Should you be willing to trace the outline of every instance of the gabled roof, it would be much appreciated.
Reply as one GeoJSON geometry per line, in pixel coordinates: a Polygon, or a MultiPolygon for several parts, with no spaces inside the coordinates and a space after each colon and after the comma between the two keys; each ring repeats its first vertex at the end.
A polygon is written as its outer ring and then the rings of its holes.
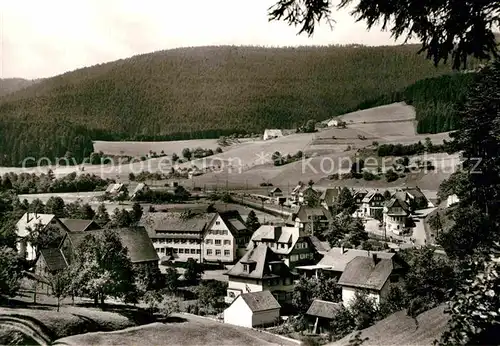
{"type": "Polygon", "coordinates": [[[368,192],[366,189],[359,189],[361,190],[356,190],[353,194],[353,196],[361,195],[365,195],[369,193],[368,192]]]}
{"type": "MultiPolygon", "coordinates": [[[[395,258],[396,253],[392,252],[375,251],[371,251],[354,249],[349,249],[336,247],[328,251],[324,256],[317,264],[327,269],[339,272],[343,272],[349,262],[353,259],[357,257],[362,257],[371,258],[372,255],[375,254],[380,258],[389,259],[396,259],[397,255],[395,258]]],[[[395,268],[399,268],[403,267],[402,260],[400,262],[399,258],[396,264],[395,262],[395,268]]]]}
{"type": "Polygon", "coordinates": [[[210,229],[213,225],[217,218],[217,214],[221,218],[233,236],[235,236],[241,233],[248,233],[249,231],[245,225],[245,223],[241,216],[237,210],[230,210],[222,212],[217,212],[212,219],[206,229],[210,229]]]}
{"type": "Polygon", "coordinates": [[[46,226],[51,223],[56,216],[52,214],[48,214],[30,213],[29,212],[24,214],[22,218],[18,221],[16,225],[17,229],[17,236],[24,237],[28,235],[27,228],[34,229],[37,225],[46,226]]]}
{"type": "Polygon", "coordinates": [[[329,319],[333,319],[337,312],[342,309],[342,303],[337,303],[316,299],[315,299],[307,311],[306,314],[311,316],[325,318],[329,319]]]}
{"type": "Polygon", "coordinates": [[[267,246],[263,244],[261,244],[246,252],[244,256],[227,272],[225,274],[231,277],[231,276],[248,278],[259,279],[285,277],[293,276],[288,266],[267,246]],[[244,265],[248,265],[249,271],[244,271],[244,265]]]}
{"type": "Polygon", "coordinates": [[[331,205],[332,205],[335,199],[339,196],[341,189],[339,188],[329,188],[325,190],[324,190],[320,197],[320,200],[330,206],[331,205]]]}
{"type": "Polygon", "coordinates": [[[378,291],[382,289],[382,288],[389,278],[393,270],[393,262],[389,259],[375,259],[371,257],[363,257],[360,256],[356,257],[348,263],[339,280],[337,285],[360,288],[373,289],[378,291]]]}
{"type": "Polygon", "coordinates": [[[149,212],[142,215],[139,225],[145,227],[150,237],[161,237],[161,234],[157,234],[157,231],[184,232],[196,232],[201,233],[206,230],[210,223],[215,217],[216,213],[207,213],[195,214],[186,218],[183,212],[149,212]]]}
{"type": "Polygon", "coordinates": [[[393,197],[387,202],[385,206],[389,209],[391,208],[400,207],[405,211],[409,211],[410,209],[408,205],[405,201],[400,199],[396,197],[393,197]]]}
{"type": "Polygon", "coordinates": [[[59,248],[48,248],[46,249],[41,249],[40,254],[41,258],[45,261],[47,268],[50,272],[53,272],[61,270],[67,267],[66,262],[59,248]]]}
{"type": "Polygon", "coordinates": [[[278,187],[273,188],[271,191],[270,189],[270,193],[282,192],[282,190],[278,187]]]}
{"type": "MultiPolygon", "coordinates": [[[[128,248],[128,254],[132,262],[133,263],[137,263],[153,261],[158,261],[158,255],[146,231],[143,227],[137,227],[135,228],[127,228],[113,229],[119,237],[124,247],[128,248]]],[[[72,244],[74,249],[78,248],[82,243],[87,235],[91,234],[93,235],[97,235],[104,230],[94,230],[96,231],[76,232],[72,232],[67,234],[72,244]]]]}
{"type": "Polygon", "coordinates": [[[111,194],[120,192],[123,189],[124,185],[125,184],[119,183],[113,183],[108,186],[105,192],[111,194]]]}
{"type": "Polygon", "coordinates": [[[330,252],[331,248],[330,244],[326,241],[321,241],[315,236],[309,236],[309,238],[317,253],[318,253],[324,256],[329,250],[330,252]]]}
{"type": "Polygon", "coordinates": [[[296,227],[291,227],[268,225],[262,225],[253,233],[249,243],[246,249],[252,249],[254,246],[254,242],[261,241],[269,242],[278,244],[283,243],[290,244],[286,249],[281,249],[280,247],[276,247],[272,248],[272,251],[279,254],[287,254],[291,252],[296,244],[300,237],[304,237],[305,235],[303,231],[296,227]]]}
{"type": "Polygon", "coordinates": [[[403,191],[409,194],[414,198],[419,199],[423,199],[427,200],[427,198],[420,189],[419,187],[407,187],[403,189],[403,191]]]}
{"type": "Polygon", "coordinates": [[[90,230],[97,230],[102,228],[92,220],[71,219],[67,218],[63,218],[59,220],[66,226],[66,228],[71,232],[82,232],[90,230]]]}
{"type": "Polygon", "coordinates": [[[259,292],[254,292],[241,294],[240,296],[246,304],[251,310],[253,312],[265,311],[269,310],[280,309],[281,306],[273,295],[270,291],[261,291],[259,292]]]}
{"type": "Polygon", "coordinates": [[[140,192],[149,188],[148,187],[145,183],[139,183],[132,192],[131,197],[133,197],[140,192]]]}
{"type": "Polygon", "coordinates": [[[302,221],[311,220],[312,217],[320,218],[324,218],[330,220],[332,217],[330,211],[323,207],[314,207],[306,206],[302,205],[294,214],[293,219],[299,218],[302,221]]]}
{"type": "Polygon", "coordinates": [[[382,193],[381,193],[378,191],[372,191],[365,195],[365,196],[362,201],[362,203],[369,203],[375,196],[379,195],[379,196],[383,197],[382,193]]]}

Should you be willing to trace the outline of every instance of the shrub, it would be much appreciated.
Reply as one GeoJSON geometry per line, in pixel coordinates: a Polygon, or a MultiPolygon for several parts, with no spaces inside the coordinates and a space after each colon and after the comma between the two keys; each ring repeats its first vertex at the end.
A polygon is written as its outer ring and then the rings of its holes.
{"type": "Polygon", "coordinates": [[[385,175],[387,182],[391,182],[396,181],[399,177],[397,173],[394,170],[390,169],[386,171],[385,175]]]}

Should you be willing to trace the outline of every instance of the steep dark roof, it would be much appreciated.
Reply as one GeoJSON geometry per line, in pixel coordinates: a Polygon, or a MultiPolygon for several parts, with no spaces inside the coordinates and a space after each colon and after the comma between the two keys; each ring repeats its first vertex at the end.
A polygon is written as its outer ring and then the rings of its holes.
{"type": "Polygon", "coordinates": [[[387,281],[393,270],[393,262],[389,259],[379,259],[375,262],[373,258],[369,257],[362,257],[360,256],[355,258],[348,263],[339,280],[337,285],[345,286],[378,290],[381,290],[384,285],[387,281]]]}
{"type": "Polygon", "coordinates": [[[331,249],[330,245],[329,243],[325,241],[321,241],[315,236],[309,236],[309,238],[315,249],[319,254],[324,255],[330,251],[331,249]]]}
{"type": "Polygon", "coordinates": [[[301,206],[295,214],[301,221],[311,220],[311,217],[322,217],[329,220],[332,218],[330,213],[326,208],[322,207],[317,207],[301,206]]]}
{"type": "Polygon", "coordinates": [[[280,309],[281,306],[273,295],[270,291],[261,291],[259,292],[246,293],[240,295],[250,309],[254,312],[264,311],[276,309],[280,309]]]}
{"type": "Polygon", "coordinates": [[[333,319],[333,318],[342,307],[342,303],[337,303],[316,299],[312,303],[306,313],[308,315],[316,317],[320,317],[329,319],[333,319]]]}
{"type": "Polygon", "coordinates": [[[160,236],[156,231],[185,232],[197,232],[201,233],[206,229],[217,213],[208,213],[196,214],[186,218],[182,212],[152,212],[150,213],[145,213],[140,220],[139,225],[145,227],[150,237],[153,238],[160,236]]]}
{"type": "Polygon", "coordinates": [[[90,230],[97,230],[102,228],[98,225],[92,220],[71,219],[67,218],[63,218],[59,220],[66,226],[66,228],[71,232],[82,232],[90,230]]]}
{"type": "Polygon", "coordinates": [[[394,267],[399,269],[405,266],[401,259],[394,252],[372,251],[344,248],[335,247],[328,251],[320,261],[317,265],[328,267],[332,270],[340,272],[343,272],[350,261],[359,256],[370,258],[375,254],[380,258],[388,259],[394,261],[394,267]]]}
{"type": "Polygon", "coordinates": [[[421,188],[415,187],[406,187],[408,188],[404,188],[403,191],[408,193],[412,195],[414,198],[419,199],[423,199],[427,200],[427,198],[420,189],[421,188]]]}
{"type": "Polygon", "coordinates": [[[338,188],[329,188],[325,190],[324,191],[320,197],[320,200],[327,204],[329,206],[331,206],[340,193],[341,190],[338,188]]]}
{"type": "MultiPolygon", "coordinates": [[[[226,211],[217,213],[222,219],[229,229],[231,233],[235,236],[239,233],[249,233],[249,231],[245,225],[245,223],[238,211],[234,210],[230,210],[226,211]]],[[[213,226],[211,225],[215,222],[216,218],[215,216],[210,223],[209,228],[213,226]]]]}
{"type": "Polygon", "coordinates": [[[293,276],[288,266],[265,244],[260,244],[247,252],[226,274],[230,277],[232,276],[259,279],[285,277],[293,276]],[[248,265],[249,271],[244,271],[244,265],[248,265]]]}
{"type": "Polygon", "coordinates": [[[45,261],[47,268],[50,272],[58,271],[63,269],[67,267],[66,261],[65,261],[60,249],[56,248],[46,248],[48,249],[43,249],[40,251],[41,257],[45,261]]]}
{"type": "MultiPolygon", "coordinates": [[[[119,237],[124,247],[127,247],[129,256],[133,264],[136,263],[154,261],[158,261],[159,259],[151,241],[144,227],[136,227],[134,228],[129,228],[113,229],[119,237]]],[[[101,230],[95,230],[97,231],[75,232],[68,233],[68,236],[75,250],[81,245],[87,235],[91,234],[96,235],[103,231],[101,230]]]]}

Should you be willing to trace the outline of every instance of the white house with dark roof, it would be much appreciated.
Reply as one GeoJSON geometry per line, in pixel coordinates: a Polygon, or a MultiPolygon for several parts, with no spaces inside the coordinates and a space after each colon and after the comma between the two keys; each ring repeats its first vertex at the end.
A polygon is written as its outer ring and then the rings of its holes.
{"type": "Polygon", "coordinates": [[[224,274],[228,276],[228,282],[227,295],[225,298],[226,303],[232,303],[234,299],[241,294],[258,292],[263,291],[270,291],[276,298],[279,302],[284,303],[291,302],[294,285],[293,281],[295,276],[287,265],[265,244],[261,244],[248,251],[229,271],[224,274]]]}
{"type": "Polygon", "coordinates": [[[388,294],[390,289],[390,278],[394,269],[393,260],[379,257],[375,252],[371,257],[358,256],[351,260],[346,266],[337,284],[342,287],[342,302],[347,308],[351,305],[357,294],[366,294],[369,298],[374,299],[375,303],[379,304],[384,301],[388,294]]]}
{"type": "Polygon", "coordinates": [[[372,191],[365,195],[362,201],[361,210],[361,217],[374,218],[378,215],[378,216],[382,217],[384,204],[385,203],[385,199],[382,193],[378,191],[372,191]]]}
{"type": "Polygon", "coordinates": [[[383,223],[385,228],[387,232],[392,232],[396,234],[401,234],[406,228],[407,223],[410,215],[410,208],[406,202],[396,195],[386,202],[383,209],[383,223]]]}
{"type": "Polygon", "coordinates": [[[323,230],[327,228],[332,218],[331,214],[329,210],[323,207],[313,207],[302,205],[294,210],[289,217],[285,223],[289,226],[293,226],[305,231],[307,233],[312,235],[323,230]]]}
{"type": "Polygon", "coordinates": [[[202,252],[204,261],[209,262],[233,263],[244,255],[252,233],[245,225],[245,223],[238,211],[232,210],[231,211],[219,212],[216,213],[203,235],[203,250],[202,252]]]}
{"type": "Polygon", "coordinates": [[[282,130],[278,129],[266,129],[264,132],[263,136],[263,140],[268,140],[278,138],[283,136],[282,130]]]}
{"type": "Polygon", "coordinates": [[[36,259],[36,250],[26,239],[30,230],[35,230],[37,227],[43,230],[49,227],[52,227],[66,233],[67,229],[59,219],[52,214],[46,214],[32,213],[26,212],[16,224],[16,235],[17,239],[16,244],[17,249],[20,255],[28,260],[36,259]]]}
{"type": "Polygon", "coordinates": [[[379,258],[391,260],[393,263],[393,281],[397,281],[405,272],[407,268],[407,264],[405,262],[396,252],[372,251],[340,247],[336,247],[328,251],[320,261],[316,265],[299,266],[295,268],[299,273],[305,274],[308,276],[317,276],[320,271],[325,275],[329,276],[340,277],[345,270],[348,263],[356,257],[363,257],[370,258],[375,254],[379,258]]]}
{"type": "Polygon", "coordinates": [[[311,327],[313,333],[321,333],[326,332],[330,330],[330,326],[334,317],[342,307],[342,303],[333,302],[315,299],[307,311],[306,314],[307,319],[312,322],[312,329],[311,327]]]}
{"type": "Polygon", "coordinates": [[[259,291],[261,292],[246,293],[239,295],[224,312],[224,323],[226,323],[249,328],[258,327],[271,326],[279,322],[281,306],[270,291],[259,291]]]}
{"type": "Polygon", "coordinates": [[[293,269],[296,265],[312,263],[315,257],[315,248],[308,236],[302,230],[297,227],[292,227],[268,225],[263,225],[253,233],[247,248],[249,250],[261,244],[267,245],[270,249],[282,259],[286,265],[293,269]]]}

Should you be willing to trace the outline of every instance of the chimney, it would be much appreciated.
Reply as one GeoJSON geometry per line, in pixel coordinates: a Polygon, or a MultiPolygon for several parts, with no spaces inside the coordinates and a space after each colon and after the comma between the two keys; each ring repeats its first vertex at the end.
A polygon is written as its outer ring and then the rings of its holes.
{"type": "Polygon", "coordinates": [[[343,244],[340,248],[341,255],[342,254],[346,253],[345,252],[345,251],[343,244]]]}
{"type": "Polygon", "coordinates": [[[372,255],[373,261],[375,265],[379,262],[380,259],[378,257],[376,253],[373,253],[372,255]]]}

